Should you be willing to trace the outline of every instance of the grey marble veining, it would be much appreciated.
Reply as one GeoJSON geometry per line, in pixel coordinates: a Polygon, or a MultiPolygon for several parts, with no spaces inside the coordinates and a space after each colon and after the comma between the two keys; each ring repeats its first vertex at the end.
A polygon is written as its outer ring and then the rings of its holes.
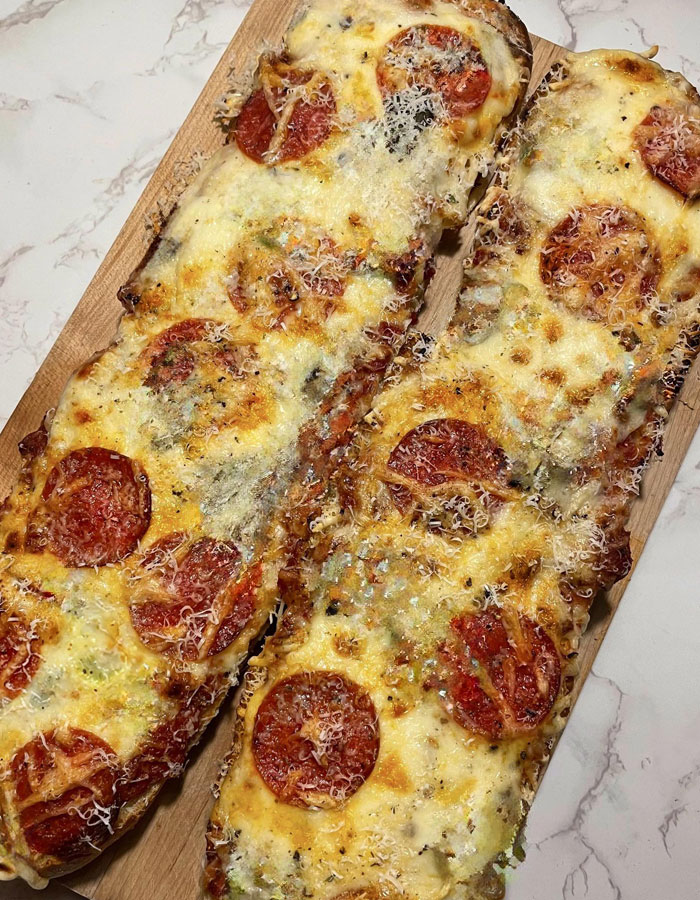
{"type": "MultiPolygon", "coordinates": [[[[65,322],[246,11],[246,0],[24,0],[0,0],[0,311],[0,425],[10,414],[65,322]]],[[[509,878],[508,900],[697,900],[700,896],[700,664],[700,438],[696,436],[536,798],[526,833],[527,860],[509,878]]],[[[659,43],[659,61],[700,84],[700,2],[691,0],[514,0],[511,5],[533,32],[575,49],[615,45],[637,50],[659,43]]],[[[34,894],[15,885],[0,885],[0,900],[24,900],[34,894]]],[[[65,900],[70,895],[53,886],[43,893],[44,900],[65,900]]]]}

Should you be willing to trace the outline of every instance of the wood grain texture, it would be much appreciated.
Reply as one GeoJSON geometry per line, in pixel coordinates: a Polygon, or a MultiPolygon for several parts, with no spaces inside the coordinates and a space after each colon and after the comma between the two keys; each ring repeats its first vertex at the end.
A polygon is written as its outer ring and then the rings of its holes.
{"type": "MultiPolygon", "coordinates": [[[[225,90],[231,77],[240,78],[253,71],[262,42],[277,44],[293,16],[298,3],[279,0],[256,0],[55,344],[0,435],[0,497],[9,491],[16,477],[20,461],[15,445],[26,433],[38,427],[46,410],[56,405],[71,371],[114,338],[121,310],[116,293],[148,249],[147,217],[157,208],[167,210],[173,205],[178,166],[198,152],[209,155],[222,144],[222,134],[213,122],[213,103],[225,90]]],[[[211,805],[210,790],[229,745],[235,709],[232,697],[197,749],[183,780],[166,787],[152,810],[137,827],[86,868],[61,882],[90,900],[198,900],[202,897],[200,885],[206,823],[211,805]]],[[[664,459],[653,464],[645,477],[643,496],[636,502],[632,518],[632,547],[635,560],[639,557],[700,420],[700,367],[694,367],[672,412],[666,434],[664,459]]],[[[441,246],[436,271],[419,324],[425,330],[436,334],[449,319],[461,278],[461,262],[470,233],[468,228],[458,235],[448,235],[441,246]]],[[[577,696],[627,584],[626,579],[593,608],[592,623],[583,641],[580,658],[581,674],[575,692],[577,696]]],[[[553,62],[564,52],[556,45],[533,36],[535,54],[531,87],[535,87],[553,62]]]]}

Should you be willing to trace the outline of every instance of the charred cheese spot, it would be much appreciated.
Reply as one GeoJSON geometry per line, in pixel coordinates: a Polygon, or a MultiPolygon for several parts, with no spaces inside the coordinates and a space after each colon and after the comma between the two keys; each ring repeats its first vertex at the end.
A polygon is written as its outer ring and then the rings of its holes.
{"type": "Polygon", "coordinates": [[[23,544],[20,534],[16,531],[9,531],[6,537],[4,548],[7,553],[12,553],[22,548],[23,544]]]}
{"type": "Polygon", "coordinates": [[[80,367],[77,371],[75,377],[78,379],[87,379],[93,374],[97,360],[93,359],[87,362],[80,367]]]}
{"type": "Polygon", "coordinates": [[[518,584],[523,587],[534,578],[542,568],[542,560],[536,549],[530,553],[524,552],[521,554],[515,553],[507,572],[507,576],[510,581],[518,584]]]}
{"type": "Polygon", "coordinates": [[[393,277],[397,292],[402,295],[410,294],[429,280],[430,270],[429,254],[426,247],[422,241],[414,240],[409,251],[399,256],[390,256],[385,263],[386,267],[393,277]]]}
{"type": "Polygon", "coordinates": [[[85,425],[93,420],[91,413],[86,410],[82,409],[78,409],[75,413],[75,420],[78,425],[85,425]]]}
{"type": "Polygon", "coordinates": [[[511,353],[510,357],[513,362],[519,365],[528,365],[531,361],[532,357],[529,349],[525,347],[516,347],[511,353]]]}
{"type": "Polygon", "coordinates": [[[342,251],[332,238],[322,232],[308,229],[300,221],[282,221],[278,226],[261,235],[258,244],[242,245],[230,258],[230,274],[228,278],[228,294],[234,307],[262,329],[282,329],[296,333],[311,333],[322,330],[323,323],[334,313],[344,310],[343,298],[349,274],[362,265],[362,255],[354,251],[342,251]]]}
{"type": "Polygon", "coordinates": [[[385,900],[392,900],[396,896],[393,892],[371,886],[349,890],[333,896],[333,900],[385,900]]]}
{"type": "Polygon", "coordinates": [[[560,387],[566,380],[566,374],[559,368],[543,369],[539,374],[539,377],[543,380],[560,387]]]}
{"type": "MultiPolygon", "coordinates": [[[[361,656],[363,648],[360,640],[355,636],[345,633],[341,633],[334,636],[334,646],[339,655],[343,656],[356,658],[361,656]]],[[[333,607],[328,607],[326,613],[330,614],[329,610],[333,607]]]]}
{"type": "Polygon", "coordinates": [[[570,390],[566,392],[566,399],[573,407],[585,407],[591,400],[595,393],[595,387],[591,386],[586,386],[574,391],[570,390]]]}
{"type": "Polygon", "coordinates": [[[662,81],[663,74],[659,67],[652,62],[641,57],[611,56],[606,61],[610,68],[621,72],[626,76],[628,76],[631,82],[636,82],[642,84],[662,81]]]}
{"type": "Polygon", "coordinates": [[[481,222],[480,238],[471,258],[471,266],[475,268],[493,263],[500,258],[505,250],[511,250],[520,255],[524,254],[530,246],[530,234],[527,222],[527,215],[522,204],[502,189],[497,189],[495,199],[481,222]]]}
{"type": "Polygon", "coordinates": [[[166,283],[158,282],[156,283],[148,283],[141,287],[120,292],[120,298],[123,305],[130,311],[138,309],[139,314],[157,313],[172,306],[175,296],[175,291],[172,285],[166,283]]]}
{"type": "Polygon", "coordinates": [[[563,336],[563,326],[557,319],[549,319],[543,323],[543,330],[546,340],[551,344],[555,343],[563,336]]]}

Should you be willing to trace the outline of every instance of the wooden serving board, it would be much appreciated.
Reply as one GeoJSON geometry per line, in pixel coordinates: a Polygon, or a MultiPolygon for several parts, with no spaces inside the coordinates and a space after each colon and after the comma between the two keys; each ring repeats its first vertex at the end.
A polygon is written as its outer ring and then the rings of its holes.
{"type": "MultiPolygon", "coordinates": [[[[255,0],[250,10],[76,308],[0,436],[0,497],[9,492],[19,469],[18,440],[38,426],[46,410],[56,405],[69,375],[92,354],[108,345],[115,335],[121,311],[116,292],[143,257],[150,240],[145,221],[157,209],[168,211],[174,203],[179,167],[196,153],[209,155],[222,144],[222,134],[213,121],[214,101],[226,90],[232,76],[239,79],[254,70],[261,44],[278,44],[299,4],[299,0],[255,0]]],[[[234,713],[232,697],[197,748],[184,778],[164,789],[157,803],[139,826],[86,868],[61,880],[64,885],[92,900],[200,900],[205,828],[212,800],[210,790],[229,745],[234,713]]],[[[645,477],[643,496],[635,505],[631,524],[633,557],[638,559],[700,421],[700,363],[692,368],[666,430],[664,459],[653,464],[645,477]]],[[[420,326],[436,334],[449,318],[460,281],[462,251],[469,234],[467,229],[462,235],[448,237],[441,247],[436,275],[430,287],[420,326]]],[[[575,696],[580,690],[626,586],[626,579],[593,608],[591,625],[581,644],[581,672],[575,696]]],[[[564,49],[533,35],[534,59],[531,88],[535,86],[564,49]]]]}

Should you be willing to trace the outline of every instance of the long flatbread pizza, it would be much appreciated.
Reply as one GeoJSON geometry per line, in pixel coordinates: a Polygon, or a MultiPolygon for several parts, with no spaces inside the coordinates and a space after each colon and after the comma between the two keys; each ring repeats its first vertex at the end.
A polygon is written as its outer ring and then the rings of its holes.
{"type": "Polygon", "coordinates": [[[285,610],[276,633],[250,665],[233,749],[209,826],[207,888],[213,898],[348,900],[494,900],[503,896],[507,870],[523,852],[517,838],[544,763],[569,711],[578,644],[593,597],[629,571],[630,553],[626,524],[647,458],[658,448],[665,415],[696,347],[700,317],[700,97],[684,79],[631,52],[601,51],[569,56],[549,74],[511,139],[502,168],[479,211],[477,235],[453,320],[436,344],[416,336],[397,361],[310,523],[309,537],[279,578],[285,610]]]}
{"type": "Polygon", "coordinates": [[[187,755],[236,679],[249,645],[269,621],[286,540],[279,524],[287,504],[318,492],[330,451],[348,438],[418,308],[441,230],[464,222],[471,187],[492,161],[495,144],[524,92],[529,72],[529,39],[519,21],[493,0],[466,3],[314,0],[293,25],[280,52],[263,54],[249,95],[230,94],[220,107],[229,140],[190,184],[146,260],[120,294],[126,309],[114,344],[74,374],[50,420],[21,444],[25,468],[4,506],[0,528],[0,876],[21,875],[33,883],[82,865],[138,819],[167,778],[180,773],[187,755]]]}

